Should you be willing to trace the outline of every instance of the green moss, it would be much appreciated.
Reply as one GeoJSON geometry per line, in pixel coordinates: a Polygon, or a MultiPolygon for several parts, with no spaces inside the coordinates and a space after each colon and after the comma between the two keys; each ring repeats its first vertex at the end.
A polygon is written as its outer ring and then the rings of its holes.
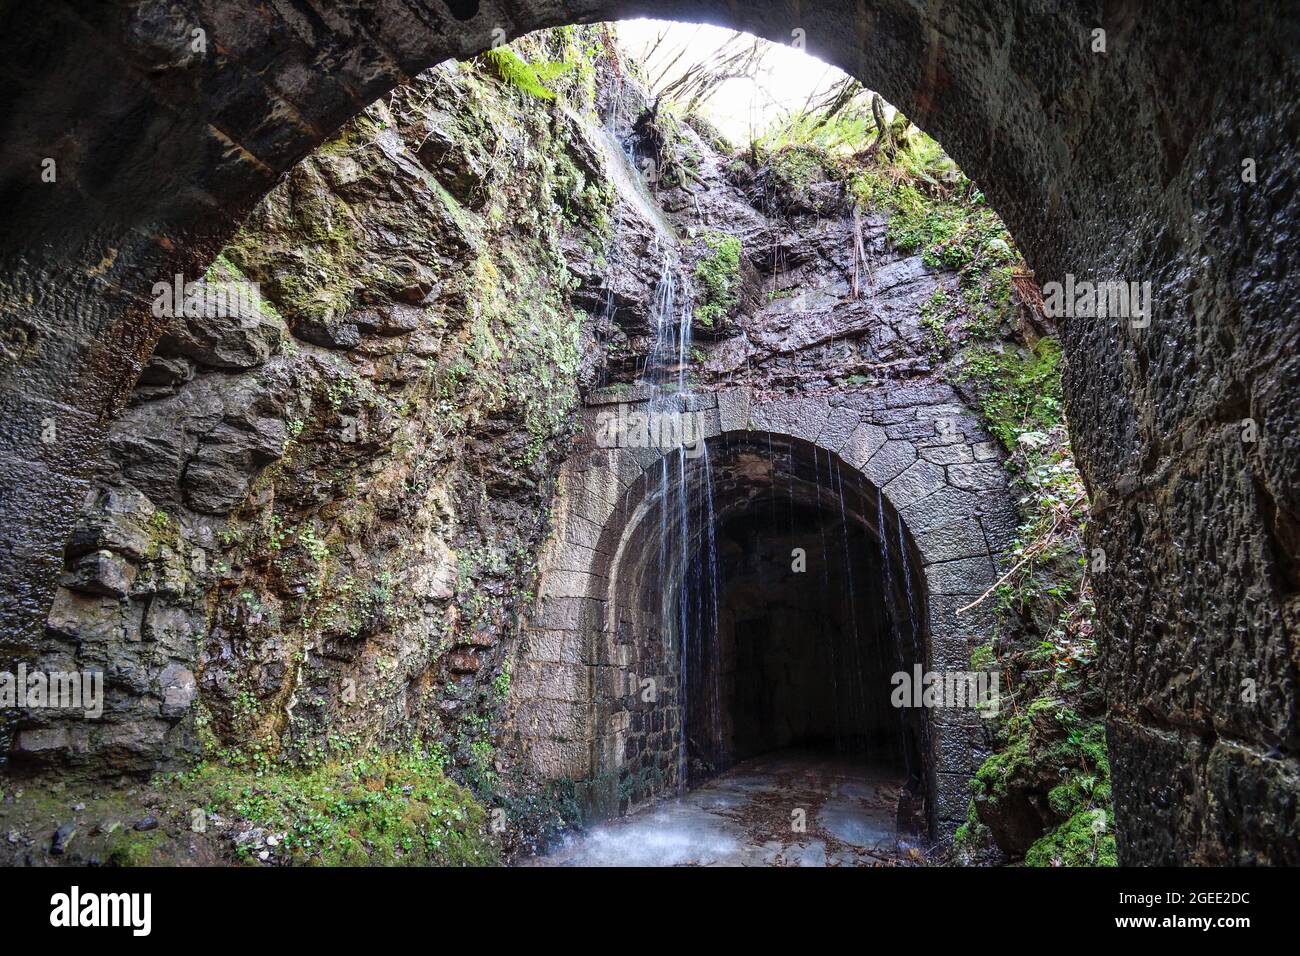
{"type": "Polygon", "coordinates": [[[1031,725],[1024,715],[1015,715],[1006,722],[1003,730],[1005,742],[1001,748],[986,759],[977,771],[972,786],[973,792],[997,801],[1008,794],[1008,782],[1034,759],[1034,752],[1031,746],[1031,725]]]}
{"type": "Polygon", "coordinates": [[[947,326],[953,312],[954,305],[947,291],[941,287],[935,289],[930,298],[920,308],[920,324],[929,334],[931,355],[936,360],[942,358],[949,345],[947,326]]]}
{"type": "MultiPolygon", "coordinates": [[[[1054,696],[1043,695],[1035,699],[1023,713],[1014,714],[1002,725],[1000,747],[980,767],[970,785],[976,798],[995,804],[1009,797],[1013,788],[1022,788],[1046,778],[1060,781],[1047,792],[1048,805],[1061,823],[1049,829],[1028,851],[1025,862],[1030,865],[1114,865],[1113,814],[1109,764],[1105,749],[1104,724],[1099,720],[1085,720],[1054,696]]],[[[972,800],[955,849],[971,849],[980,835],[976,813],[976,800],[972,800]]]]}
{"type": "Polygon", "coordinates": [[[1113,814],[1110,808],[1079,810],[1066,821],[1037,840],[1026,853],[1025,862],[1027,866],[1117,866],[1113,814]]]}
{"type": "Polygon", "coordinates": [[[439,200],[462,234],[466,236],[475,236],[479,230],[479,225],[475,219],[437,179],[430,174],[425,178],[432,192],[439,200]]]}
{"type": "Polygon", "coordinates": [[[564,62],[545,62],[534,64],[528,63],[509,47],[502,46],[486,51],[481,57],[503,81],[533,97],[544,100],[554,100],[556,95],[549,84],[572,68],[572,64],[564,62]]]}
{"type": "Polygon", "coordinates": [[[590,182],[566,152],[561,152],[555,157],[551,173],[554,194],[567,222],[573,226],[587,228],[593,235],[603,236],[608,228],[610,211],[615,200],[615,194],[608,181],[602,178],[590,182]]]}
{"type": "Polygon", "coordinates": [[[1062,422],[1062,402],[1059,343],[1052,337],[1044,337],[1031,349],[1008,347],[1001,351],[981,346],[969,349],[959,377],[974,386],[981,411],[991,431],[1009,450],[1014,449],[1019,435],[1027,431],[1047,431],[1062,422]]]}
{"type": "Polygon", "coordinates": [[[695,264],[694,277],[700,299],[695,314],[696,319],[707,328],[713,328],[728,317],[738,303],[741,280],[740,265],[741,243],[739,239],[724,232],[710,231],[702,235],[707,251],[695,264]]]}
{"type": "Polygon", "coordinates": [[[848,184],[851,195],[863,208],[888,210],[887,236],[898,249],[920,253],[924,262],[931,267],[962,268],[976,262],[983,269],[1018,261],[1011,238],[1000,218],[987,206],[981,193],[973,189],[933,140],[921,133],[891,161],[867,165],[853,170],[848,184]]]}
{"type": "MultiPolygon", "coordinates": [[[[1018,485],[1022,524],[1009,559],[1019,567],[996,591],[998,636],[971,656],[973,667],[995,656],[1014,693],[1004,696],[1005,711],[1000,718],[998,749],[979,770],[972,784],[982,818],[992,822],[1006,812],[996,805],[1004,799],[1032,800],[1051,809],[1033,859],[1039,863],[1065,865],[1105,863],[1113,860],[1113,848],[1104,836],[1079,829],[1079,814],[1092,826],[1110,818],[1112,795],[1101,699],[1092,667],[1097,651],[1092,626],[1092,602],[1083,571],[1082,530],[1088,507],[1081,480],[1070,456],[1064,426],[1056,426],[1029,443],[1018,443],[1007,465],[1018,485]]],[[[1015,417],[1007,416],[995,430],[1003,440],[1012,439],[1026,426],[1017,404],[1028,399],[1034,377],[1017,375],[1013,363],[994,381],[1012,380],[1019,387],[1015,417]]],[[[996,398],[981,390],[986,409],[999,410],[996,398]]]]}
{"type": "Polygon", "coordinates": [[[364,148],[374,141],[375,137],[384,125],[376,121],[370,110],[366,111],[347,124],[331,139],[317,147],[316,153],[327,156],[352,154],[364,148]]]}
{"type": "Polygon", "coordinates": [[[955,831],[953,845],[955,851],[962,856],[970,856],[987,846],[991,837],[991,831],[978,818],[974,801],[968,803],[967,818],[955,831]]]}
{"type": "Polygon", "coordinates": [[[215,282],[233,280],[242,280],[246,279],[242,271],[233,263],[229,260],[223,252],[217,256],[204,275],[204,280],[208,282],[215,282]]]}
{"type": "Polygon", "coordinates": [[[823,153],[818,149],[802,146],[787,146],[772,153],[768,166],[779,182],[792,192],[799,192],[811,185],[826,178],[827,174],[826,162],[823,153]]]}
{"type": "Polygon", "coordinates": [[[848,186],[850,194],[860,207],[868,209],[882,209],[892,213],[901,210],[918,212],[925,207],[926,199],[911,182],[892,175],[888,169],[878,166],[867,166],[852,173],[848,186]]]}
{"type": "Polygon", "coordinates": [[[279,322],[283,322],[283,317],[273,304],[260,293],[260,285],[252,282],[240,267],[232,262],[224,250],[214,261],[205,274],[204,281],[216,283],[220,282],[235,283],[255,287],[257,294],[254,296],[258,310],[267,318],[279,322]]]}
{"type": "Polygon", "coordinates": [[[981,256],[986,262],[1008,261],[1013,255],[1005,228],[995,214],[986,207],[953,202],[922,203],[918,204],[901,204],[892,211],[888,226],[889,239],[899,248],[908,251],[919,251],[924,262],[931,267],[962,268],[981,256]]]}
{"type": "Polygon", "coordinates": [[[993,339],[1000,338],[1009,324],[1012,307],[1012,282],[1013,266],[1006,265],[988,269],[972,268],[963,272],[960,285],[961,295],[966,307],[965,331],[974,338],[993,339]]]}
{"type": "Polygon", "coordinates": [[[1068,818],[1080,810],[1102,805],[1109,808],[1112,797],[1109,779],[1109,766],[1103,754],[1093,765],[1095,772],[1071,774],[1066,781],[1051,790],[1048,795],[1049,803],[1053,810],[1063,818],[1068,818]]]}
{"type": "Polygon", "coordinates": [[[1067,708],[1061,708],[1055,715],[1065,732],[1065,737],[1052,748],[1051,757],[1069,770],[1066,789],[1057,788],[1053,793],[1063,815],[1068,815],[1080,807],[1100,801],[1109,804],[1111,798],[1110,779],[1110,766],[1106,749],[1105,726],[1101,719],[1085,720],[1067,708]]]}
{"type": "Polygon", "coordinates": [[[373,284],[378,274],[373,268],[367,269],[358,248],[363,239],[361,229],[347,204],[332,194],[317,168],[308,162],[292,172],[287,191],[259,214],[268,218],[266,222],[246,222],[222,256],[245,274],[261,278],[262,289],[278,311],[291,318],[324,321],[347,313],[357,292],[368,283],[373,284]],[[285,249],[292,249],[300,267],[285,269],[285,249]]]}
{"type": "Polygon", "coordinates": [[[274,833],[283,833],[283,854],[294,864],[349,865],[489,865],[499,861],[499,849],[490,836],[486,811],[465,789],[445,776],[438,755],[414,752],[401,755],[378,755],[346,762],[332,761],[304,771],[255,772],[210,762],[180,777],[182,784],[197,794],[205,811],[237,816],[274,833]]]}
{"type": "Polygon", "coordinates": [[[178,550],[180,546],[180,525],[164,511],[158,508],[150,517],[148,522],[149,540],[147,555],[151,558],[159,558],[165,550],[178,550]]]}
{"type": "Polygon", "coordinates": [[[151,865],[161,838],[156,831],[143,833],[129,830],[118,830],[122,834],[112,844],[108,854],[109,865],[121,867],[142,867],[151,865]]]}
{"type": "Polygon", "coordinates": [[[661,792],[668,782],[666,773],[660,768],[652,765],[624,774],[617,784],[617,793],[620,803],[635,804],[648,800],[661,792]]]}
{"type": "Polygon", "coordinates": [[[511,681],[511,667],[508,659],[503,664],[501,670],[493,681],[493,687],[496,694],[501,702],[505,702],[509,696],[511,681]]]}

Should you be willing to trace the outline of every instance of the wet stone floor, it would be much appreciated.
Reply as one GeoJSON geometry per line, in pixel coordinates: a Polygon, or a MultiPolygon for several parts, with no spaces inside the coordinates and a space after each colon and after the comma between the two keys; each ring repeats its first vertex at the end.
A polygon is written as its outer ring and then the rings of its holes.
{"type": "Polygon", "coordinates": [[[627,816],[568,836],[547,855],[526,861],[525,865],[558,866],[861,866],[914,865],[922,861],[920,837],[900,834],[896,822],[897,800],[903,781],[896,773],[875,771],[861,764],[827,755],[781,752],[744,761],[679,798],[667,799],[627,816]]]}

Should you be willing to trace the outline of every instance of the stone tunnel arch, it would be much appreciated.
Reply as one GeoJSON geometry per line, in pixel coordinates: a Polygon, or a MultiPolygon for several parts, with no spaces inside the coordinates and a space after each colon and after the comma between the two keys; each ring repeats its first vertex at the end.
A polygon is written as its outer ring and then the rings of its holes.
{"type": "MultiPolygon", "coordinates": [[[[554,537],[542,557],[538,594],[512,684],[512,715],[532,769],[543,777],[583,781],[588,804],[599,814],[614,814],[679,784],[684,772],[677,753],[683,700],[679,606],[683,568],[697,556],[707,516],[702,509],[716,506],[712,524],[719,527],[732,497],[721,469],[712,495],[702,485],[700,468],[672,450],[596,447],[589,427],[585,446],[565,466],[554,537]],[[685,492],[685,508],[662,507],[665,470],[674,494],[685,492]],[[641,697],[646,677],[655,681],[654,701],[641,697]]],[[[753,396],[747,388],[726,390],[694,398],[711,459],[725,458],[727,449],[748,446],[773,460],[782,455],[803,461],[803,474],[782,476],[809,485],[808,468],[825,468],[843,499],[843,519],[860,525],[879,547],[882,514],[893,615],[906,603],[915,628],[898,669],[968,670],[972,647],[991,636],[987,608],[956,614],[995,583],[995,560],[1006,553],[1015,524],[997,449],[945,387],[931,387],[832,399],[753,396]],[[901,597],[914,580],[910,602],[901,597]]],[[[928,824],[935,835],[949,834],[965,819],[968,779],[987,752],[980,718],[973,710],[937,709],[924,715],[906,714],[902,746],[919,758],[907,766],[913,787],[928,799],[928,824]]],[[[646,406],[624,402],[587,409],[589,426],[601,415],[624,415],[646,406]]]]}
{"type": "MultiPolygon", "coordinates": [[[[472,55],[500,40],[550,26],[645,15],[723,24],[780,42],[797,42],[878,90],[938,139],[991,197],[1033,267],[1046,276],[1119,268],[1136,246],[1132,226],[1145,206],[1118,195],[1124,184],[1150,178],[1124,174],[1129,169],[1156,169],[1169,181],[1190,149],[1193,129],[1168,143],[1144,119],[1127,136],[1114,125],[1128,114],[1094,105],[1077,118],[1055,110],[1095,69],[1092,30],[1111,27],[1112,43],[1143,80],[1132,84],[1120,72],[1095,79],[1116,102],[1128,102],[1134,88],[1150,89],[1152,101],[1168,81],[1157,56],[1141,57],[1170,39],[1197,35],[1172,15],[1135,38],[1131,16],[1023,2],[995,16],[976,0],[919,8],[892,0],[827,2],[806,10],[779,0],[739,5],[718,0],[573,0],[567,3],[401,0],[308,13],[261,4],[162,3],[147,1],[76,11],[64,5],[5,33],[10,77],[5,107],[17,136],[0,166],[10,228],[0,239],[0,260],[10,281],[4,318],[7,364],[0,381],[7,412],[0,450],[6,469],[0,519],[8,546],[0,550],[0,581],[12,598],[0,610],[0,629],[19,640],[38,640],[92,450],[121,406],[161,330],[146,293],[159,277],[200,275],[252,206],[287,169],[375,98],[437,61],[472,55]],[[44,188],[35,173],[43,156],[62,160],[64,189],[44,188]],[[1086,130],[1124,150],[1089,150],[1085,162],[1072,144],[1086,130]],[[50,63],[99,63],[99,70],[67,69],[52,87],[50,63]],[[202,56],[189,47],[192,30],[203,29],[215,54],[202,56]],[[61,103],[90,104],[70,131],[61,103]],[[40,442],[53,426],[58,442],[40,442]]],[[[1131,441],[1095,456],[1112,478],[1137,451],[1131,441]]],[[[1244,49],[1219,29],[1214,45],[1244,49]]],[[[1169,95],[1162,100],[1191,109],[1192,98],[1169,95]]]]}
{"type": "Polygon", "coordinates": [[[880,92],[936,138],[991,199],[1041,282],[1079,276],[1152,282],[1152,315],[1145,335],[1092,320],[1065,327],[1066,396],[1076,455],[1095,502],[1090,542],[1104,549],[1111,573],[1096,582],[1100,627],[1116,644],[1104,658],[1121,860],[1153,862],[1274,858],[1293,828],[1297,746],[1295,641],[1300,446],[1290,439],[1300,425],[1300,324],[1293,317],[1300,281],[1284,238],[1300,216],[1300,193],[1294,189],[1300,8],[1245,1],[1181,7],[1018,0],[993,8],[983,1],[833,0],[815,4],[713,0],[488,0],[384,0],[371,4],[135,0],[11,11],[1,36],[7,138],[0,173],[8,229],[0,236],[0,403],[0,634],[7,657],[36,651],[93,455],[161,333],[146,293],[160,277],[200,275],[251,208],[285,171],[379,95],[428,66],[546,26],[644,15],[718,23],[781,42],[796,40],[880,92]],[[1263,793],[1259,825],[1247,834],[1224,816],[1241,817],[1241,792],[1263,793]],[[1236,428],[1244,418],[1261,425],[1259,442],[1243,446],[1236,428]],[[1242,542],[1219,562],[1203,560],[1212,542],[1242,542]],[[1269,690],[1254,703],[1232,692],[1248,679],[1269,690]],[[57,164],[57,184],[41,181],[47,159],[57,164]],[[204,54],[189,45],[195,29],[208,39],[204,54]]]}

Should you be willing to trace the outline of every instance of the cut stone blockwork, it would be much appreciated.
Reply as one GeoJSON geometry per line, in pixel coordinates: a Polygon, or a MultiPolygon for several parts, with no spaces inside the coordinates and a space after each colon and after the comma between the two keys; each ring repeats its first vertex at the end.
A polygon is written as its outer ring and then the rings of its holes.
{"type": "MultiPolygon", "coordinates": [[[[588,405],[586,433],[564,469],[553,538],[541,558],[540,583],[512,688],[514,721],[533,770],[544,778],[567,778],[585,783],[589,805],[599,815],[618,813],[677,785],[680,708],[674,638],[664,619],[663,602],[681,568],[662,572],[659,562],[665,519],[656,502],[663,470],[678,459],[655,448],[598,447],[599,417],[645,411],[644,399],[588,405]]],[[[711,448],[743,435],[786,446],[807,445],[817,461],[824,456],[868,504],[856,516],[880,541],[877,513],[886,516],[886,540],[897,550],[896,522],[906,529],[908,555],[895,554],[923,584],[916,600],[926,669],[970,670],[971,649],[993,636],[988,604],[957,614],[992,586],[1018,526],[995,445],[948,386],[896,384],[878,391],[806,397],[763,396],[740,387],[697,397],[701,436],[711,448]]],[[[936,836],[950,834],[966,817],[969,778],[987,754],[983,723],[974,710],[934,708],[927,715],[926,773],[932,829],[936,836]]]]}
{"type": "Polygon", "coordinates": [[[7,147],[0,159],[7,229],[0,236],[0,354],[0,649],[14,657],[39,653],[67,542],[88,486],[88,467],[162,330],[146,294],[158,277],[202,273],[253,205],[287,169],[367,104],[431,65],[543,27],[638,16],[713,22],[785,43],[800,29],[810,52],[860,79],[934,136],[1000,212],[1040,282],[1110,277],[1151,281],[1153,314],[1146,333],[1109,321],[1074,321],[1064,328],[1065,389],[1075,455],[1092,498],[1088,546],[1103,549],[1110,570],[1094,580],[1120,858],[1126,864],[1294,862],[1299,738],[1295,654],[1300,586],[1300,321],[1300,271],[1290,266],[1300,198],[1294,184],[1299,68],[1300,6],[1231,0],[1216,4],[1056,4],[1038,0],[918,2],[831,0],[799,5],[780,0],[492,0],[281,3],[131,0],[127,3],[14,5],[2,32],[7,147]],[[202,28],[212,54],[197,55],[186,39],[202,28]],[[1258,443],[1239,441],[1242,418],[1260,426],[1258,443]],[[41,182],[42,159],[57,161],[58,183],[41,182]]]}

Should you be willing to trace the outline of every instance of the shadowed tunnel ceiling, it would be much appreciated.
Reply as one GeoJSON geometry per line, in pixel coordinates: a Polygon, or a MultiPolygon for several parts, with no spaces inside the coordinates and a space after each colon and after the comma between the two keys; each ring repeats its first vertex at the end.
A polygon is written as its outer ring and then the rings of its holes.
{"type": "Polygon", "coordinates": [[[224,240],[283,172],[376,97],[430,65],[542,27],[643,15],[722,24],[806,49],[863,80],[942,142],[1005,219],[1041,283],[1073,276],[1152,282],[1153,320],[1140,330],[1099,319],[1065,325],[1067,404],[1077,456],[1094,502],[1090,543],[1106,552],[1108,571],[1095,582],[1103,641],[1121,859],[1126,862],[1244,862],[1274,858],[1296,827],[1300,589],[1300,373],[1297,271],[1290,267],[1299,201],[1294,187],[1300,11],[1294,4],[883,0],[828,2],[476,2],[280,0],[6,4],[0,17],[0,91],[5,145],[0,178],[6,226],[0,238],[0,489],[0,624],[6,658],[37,648],[67,535],[85,488],[84,466],[131,387],[160,330],[147,308],[147,291],[162,277],[200,275],[224,240]],[[1239,440],[1244,419],[1258,424],[1258,442],[1239,440]],[[55,160],[56,181],[42,181],[44,160],[55,160]],[[1250,701],[1238,692],[1245,680],[1260,688],[1250,701]]]}

